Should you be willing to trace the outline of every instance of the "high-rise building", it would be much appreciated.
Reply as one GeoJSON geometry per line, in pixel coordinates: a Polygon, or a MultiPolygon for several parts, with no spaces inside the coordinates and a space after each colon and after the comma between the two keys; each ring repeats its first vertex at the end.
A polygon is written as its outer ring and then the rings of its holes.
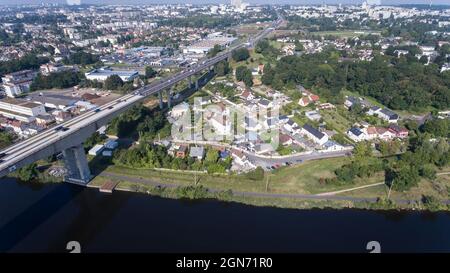
{"type": "Polygon", "coordinates": [[[242,2],[241,4],[241,0],[231,0],[231,5],[238,9],[241,8],[242,2]]]}

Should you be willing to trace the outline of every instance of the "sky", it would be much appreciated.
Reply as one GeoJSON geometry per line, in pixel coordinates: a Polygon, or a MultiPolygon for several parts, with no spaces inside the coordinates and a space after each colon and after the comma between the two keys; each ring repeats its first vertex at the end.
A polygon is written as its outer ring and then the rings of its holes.
{"type": "MultiPolygon", "coordinates": [[[[229,0],[81,0],[82,3],[91,4],[157,4],[180,3],[202,4],[207,3],[229,3],[229,0]]],[[[254,4],[272,4],[275,2],[278,4],[323,4],[321,3],[330,4],[359,4],[364,0],[278,0],[276,1],[272,0],[245,0],[242,2],[248,2],[254,4]]],[[[9,5],[13,3],[18,4],[38,4],[43,2],[48,3],[65,3],[65,0],[0,0],[0,5],[8,4],[9,5]]],[[[381,0],[383,4],[429,4],[429,0],[381,0]]],[[[450,0],[432,0],[433,4],[450,4],[450,0]]]]}

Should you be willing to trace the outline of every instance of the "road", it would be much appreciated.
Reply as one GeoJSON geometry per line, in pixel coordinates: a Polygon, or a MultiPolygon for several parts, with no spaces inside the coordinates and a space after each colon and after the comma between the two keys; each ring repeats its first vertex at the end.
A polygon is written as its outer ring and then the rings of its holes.
{"type": "Polygon", "coordinates": [[[287,162],[291,164],[296,164],[307,161],[312,160],[339,157],[344,157],[350,151],[340,151],[320,152],[314,151],[310,154],[304,154],[288,156],[285,156],[281,158],[275,158],[277,157],[269,158],[260,156],[253,153],[247,152],[246,155],[249,160],[263,167],[269,167],[278,164],[282,164],[287,162]]]}

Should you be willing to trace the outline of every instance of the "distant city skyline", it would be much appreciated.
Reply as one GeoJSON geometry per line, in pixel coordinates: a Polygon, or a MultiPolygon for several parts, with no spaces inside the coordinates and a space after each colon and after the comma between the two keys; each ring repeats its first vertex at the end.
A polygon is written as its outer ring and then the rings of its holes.
{"type": "MultiPolygon", "coordinates": [[[[183,4],[187,3],[194,4],[230,4],[230,0],[126,0],[128,1],[120,0],[81,0],[82,4],[176,4],[178,3],[183,4]]],[[[279,0],[276,4],[295,4],[300,5],[304,4],[306,5],[319,4],[360,4],[365,0],[279,0]]],[[[13,4],[21,5],[28,4],[51,3],[59,3],[63,4],[68,2],[73,3],[79,2],[80,0],[15,0],[13,4]]],[[[381,4],[389,5],[408,4],[429,4],[431,0],[380,0],[381,4]]],[[[274,0],[246,0],[245,2],[252,4],[273,4],[274,0]]],[[[431,4],[436,5],[450,4],[449,0],[433,0],[431,4]]],[[[0,5],[11,5],[13,1],[7,0],[0,0],[0,5]]]]}

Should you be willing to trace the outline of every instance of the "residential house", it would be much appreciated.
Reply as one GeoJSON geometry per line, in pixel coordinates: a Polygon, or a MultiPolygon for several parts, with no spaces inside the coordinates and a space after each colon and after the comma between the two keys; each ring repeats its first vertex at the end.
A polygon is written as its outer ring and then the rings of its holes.
{"type": "Polygon", "coordinates": [[[305,115],[309,120],[314,121],[319,121],[322,117],[317,111],[313,110],[314,111],[309,111],[305,112],[305,115]]]}
{"type": "Polygon", "coordinates": [[[293,134],[298,133],[300,129],[297,123],[292,120],[293,119],[288,119],[288,120],[283,126],[284,129],[293,134]]]}
{"type": "Polygon", "coordinates": [[[185,158],[187,154],[188,148],[188,146],[186,145],[180,145],[176,152],[176,157],[179,158],[185,158]]]}
{"type": "Polygon", "coordinates": [[[204,147],[191,147],[189,156],[198,160],[202,160],[204,155],[204,147]]]}
{"type": "Polygon", "coordinates": [[[258,101],[258,106],[264,109],[272,108],[273,107],[273,103],[270,101],[266,99],[263,98],[258,101]]]}
{"type": "Polygon", "coordinates": [[[292,144],[293,142],[292,136],[291,138],[290,136],[286,134],[280,133],[279,136],[279,143],[284,146],[288,146],[292,144]]]}
{"type": "Polygon", "coordinates": [[[333,109],[337,108],[332,104],[330,103],[321,103],[323,104],[319,104],[317,107],[318,110],[333,109]]]}
{"type": "Polygon", "coordinates": [[[395,133],[394,133],[388,129],[383,127],[377,127],[378,138],[382,140],[387,141],[391,140],[396,136],[395,133]]]}
{"type": "Polygon", "coordinates": [[[240,95],[241,98],[247,101],[250,101],[254,99],[255,97],[249,89],[245,89],[240,95]]]}
{"type": "Polygon", "coordinates": [[[309,91],[305,89],[302,93],[302,98],[300,98],[298,103],[299,105],[304,107],[310,104],[310,103],[314,103],[318,101],[319,101],[320,97],[318,95],[314,94],[309,91]]]}
{"type": "Polygon", "coordinates": [[[308,124],[305,124],[302,128],[300,132],[300,134],[301,134],[308,137],[308,138],[312,140],[316,143],[320,145],[322,145],[326,142],[328,141],[328,136],[317,129],[308,124]]]}
{"type": "Polygon", "coordinates": [[[357,142],[361,141],[366,140],[366,135],[361,129],[356,127],[351,127],[347,132],[347,136],[354,141],[357,142]]]}
{"type": "Polygon", "coordinates": [[[403,139],[408,137],[409,132],[408,131],[406,128],[402,128],[399,126],[395,124],[390,124],[388,128],[388,130],[394,134],[395,134],[395,137],[403,139]]]}
{"type": "Polygon", "coordinates": [[[387,121],[390,123],[397,123],[399,118],[398,114],[386,108],[383,109],[377,112],[378,116],[379,117],[386,121],[387,121]]]}

